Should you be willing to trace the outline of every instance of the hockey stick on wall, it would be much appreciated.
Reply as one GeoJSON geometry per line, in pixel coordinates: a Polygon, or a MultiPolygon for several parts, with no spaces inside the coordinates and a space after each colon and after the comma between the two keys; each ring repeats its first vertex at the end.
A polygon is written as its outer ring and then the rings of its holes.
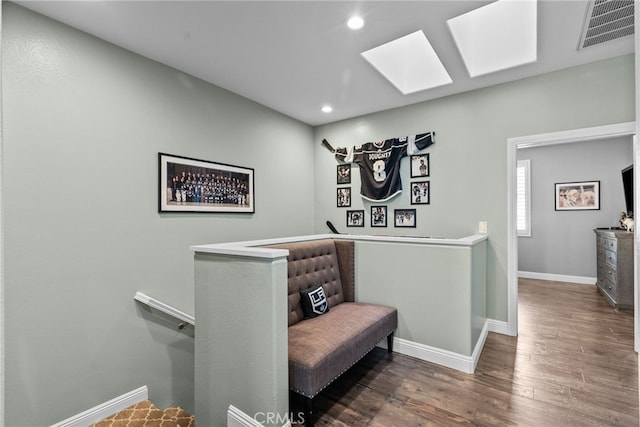
{"type": "Polygon", "coordinates": [[[323,139],[321,143],[322,143],[322,145],[330,151],[330,152],[335,153],[335,150],[336,151],[326,139],[323,139]]]}
{"type": "Polygon", "coordinates": [[[337,230],[331,222],[332,221],[327,220],[326,223],[326,224],[329,228],[334,234],[341,234],[341,233],[337,231],[337,230]]]}

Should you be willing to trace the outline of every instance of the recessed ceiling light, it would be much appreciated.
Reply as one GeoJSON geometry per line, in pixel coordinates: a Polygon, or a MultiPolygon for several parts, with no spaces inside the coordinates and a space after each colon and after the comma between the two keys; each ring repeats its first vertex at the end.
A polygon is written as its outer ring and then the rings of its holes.
{"type": "Polygon", "coordinates": [[[363,57],[399,90],[405,95],[451,83],[452,80],[423,32],[421,30],[361,53],[363,57]]]}
{"type": "Polygon", "coordinates": [[[357,16],[353,16],[347,21],[347,25],[350,29],[355,30],[357,30],[361,29],[364,25],[364,21],[361,17],[357,16]]]}
{"type": "Polygon", "coordinates": [[[322,107],[321,111],[324,113],[331,113],[333,110],[332,106],[326,105],[322,107]]]}
{"type": "Polygon", "coordinates": [[[537,0],[500,0],[451,19],[447,22],[470,76],[474,77],[537,61],[537,0]]]}

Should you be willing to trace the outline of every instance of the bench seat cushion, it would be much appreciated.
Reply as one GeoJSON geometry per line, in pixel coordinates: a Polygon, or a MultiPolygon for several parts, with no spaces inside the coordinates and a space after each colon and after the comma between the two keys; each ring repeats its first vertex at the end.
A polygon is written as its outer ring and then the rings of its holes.
{"type": "Polygon", "coordinates": [[[346,302],[333,307],[324,315],[297,323],[288,327],[289,383],[292,390],[307,397],[312,398],[335,379],[370,351],[374,346],[397,328],[397,309],[385,306],[352,302],[346,302]]]}

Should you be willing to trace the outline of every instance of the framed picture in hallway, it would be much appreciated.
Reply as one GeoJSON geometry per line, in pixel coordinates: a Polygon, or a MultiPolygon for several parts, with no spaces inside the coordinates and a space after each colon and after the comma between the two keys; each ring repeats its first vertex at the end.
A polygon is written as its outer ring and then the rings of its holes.
{"type": "Polygon", "coordinates": [[[351,165],[349,164],[343,165],[345,164],[339,164],[341,165],[337,165],[337,183],[338,185],[343,184],[350,184],[351,182],[351,165]]]}
{"type": "Polygon", "coordinates": [[[217,212],[232,213],[255,213],[254,177],[254,169],[168,154],[159,153],[159,212],[190,212],[213,213],[217,212]]]}
{"type": "Polygon", "coordinates": [[[337,188],[337,207],[350,207],[351,205],[351,187],[341,187],[337,188]]]}
{"type": "Polygon", "coordinates": [[[584,181],[580,182],[555,183],[555,211],[586,210],[600,210],[600,181],[584,181]]]}
{"type": "Polygon", "coordinates": [[[416,209],[394,209],[394,227],[405,227],[416,228],[416,209]]]}
{"type": "Polygon", "coordinates": [[[387,206],[371,206],[371,227],[387,227],[387,206]]]}
{"type": "Polygon", "coordinates": [[[430,204],[430,181],[415,181],[411,183],[411,205],[430,204]]]}
{"type": "Polygon", "coordinates": [[[426,177],[430,175],[429,155],[427,152],[426,154],[414,155],[411,156],[411,178],[426,177]]]}
{"type": "Polygon", "coordinates": [[[364,210],[348,210],[347,213],[347,227],[364,227],[364,210]]]}

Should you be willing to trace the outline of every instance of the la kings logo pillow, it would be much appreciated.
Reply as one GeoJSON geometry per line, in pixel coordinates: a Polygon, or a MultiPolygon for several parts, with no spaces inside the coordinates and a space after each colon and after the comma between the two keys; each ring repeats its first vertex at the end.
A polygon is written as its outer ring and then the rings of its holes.
{"type": "Polygon", "coordinates": [[[321,284],[317,284],[308,289],[300,291],[301,305],[305,319],[317,317],[329,311],[328,302],[323,288],[321,284]]]}

